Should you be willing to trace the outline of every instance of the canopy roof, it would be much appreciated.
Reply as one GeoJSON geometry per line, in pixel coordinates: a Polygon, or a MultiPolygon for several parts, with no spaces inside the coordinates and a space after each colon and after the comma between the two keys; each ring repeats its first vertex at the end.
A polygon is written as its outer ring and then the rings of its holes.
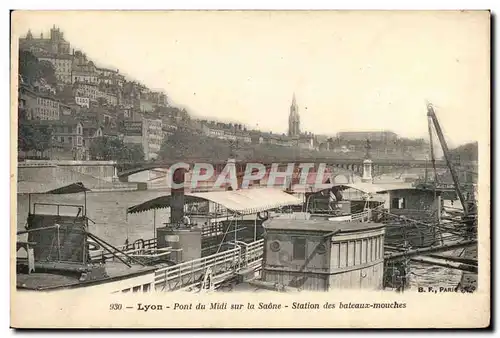
{"type": "Polygon", "coordinates": [[[265,221],[263,225],[266,230],[281,230],[286,231],[293,230],[312,231],[331,232],[335,231],[344,232],[354,232],[371,230],[384,227],[384,224],[372,222],[343,222],[341,221],[337,222],[325,220],[315,220],[293,219],[283,219],[276,218],[265,221]]]}
{"type": "Polygon", "coordinates": [[[311,189],[312,194],[313,193],[317,193],[322,192],[326,190],[331,190],[332,188],[336,188],[339,190],[344,191],[342,190],[352,189],[357,190],[363,193],[372,194],[380,192],[384,190],[385,189],[380,186],[369,183],[357,182],[359,183],[355,183],[329,184],[327,188],[315,189],[311,189]]]}
{"type": "MultiPolygon", "coordinates": [[[[252,189],[244,189],[232,191],[222,191],[191,193],[185,193],[185,202],[190,203],[202,201],[209,201],[220,205],[233,212],[243,215],[252,214],[271,209],[292,205],[299,205],[303,202],[298,198],[287,193],[279,189],[269,188],[256,188],[252,189]]],[[[153,209],[165,208],[170,207],[171,195],[167,195],[150,200],[132,207],[128,208],[128,213],[137,213],[147,211],[153,209]]]]}
{"type": "Polygon", "coordinates": [[[84,186],[82,182],[70,183],[72,184],[62,186],[58,183],[49,183],[27,182],[21,182],[23,181],[17,183],[17,193],[26,194],[70,194],[79,193],[91,190],[84,186]]]}
{"type": "Polygon", "coordinates": [[[353,189],[366,193],[370,194],[377,193],[384,190],[385,189],[377,185],[370,183],[360,182],[356,182],[358,183],[342,184],[337,184],[333,187],[337,187],[341,190],[353,189]]]}

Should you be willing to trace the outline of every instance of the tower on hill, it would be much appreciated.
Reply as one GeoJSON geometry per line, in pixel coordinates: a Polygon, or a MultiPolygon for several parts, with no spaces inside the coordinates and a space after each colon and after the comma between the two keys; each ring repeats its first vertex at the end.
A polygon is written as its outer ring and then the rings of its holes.
{"type": "Polygon", "coordinates": [[[289,121],[288,132],[288,136],[292,137],[296,137],[300,136],[300,118],[296,101],[295,92],[293,95],[292,103],[290,107],[289,121]]]}

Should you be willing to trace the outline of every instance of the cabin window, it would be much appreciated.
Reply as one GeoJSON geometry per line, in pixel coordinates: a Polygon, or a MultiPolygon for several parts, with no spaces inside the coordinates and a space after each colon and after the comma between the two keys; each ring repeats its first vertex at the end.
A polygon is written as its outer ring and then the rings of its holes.
{"type": "Polygon", "coordinates": [[[276,252],[280,250],[280,245],[278,241],[273,241],[272,243],[271,241],[270,247],[271,251],[276,252]]]}
{"type": "Polygon", "coordinates": [[[349,241],[348,244],[347,251],[348,249],[347,258],[347,266],[349,267],[354,265],[355,257],[355,242],[353,241],[349,241]]]}
{"type": "Polygon", "coordinates": [[[339,267],[342,268],[346,267],[347,265],[347,257],[348,251],[347,242],[342,242],[344,243],[340,243],[339,263],[339,267]]]}
{"type": "Polygon", "coordinates": [[[380,236],[380,258],[383,258],[384,256],[384,237],[380,236]]]}
{"type": "Polygon", "coordinates": [[[404,198],[394,198],[392,199],[391,208],[394,209],[405,209],[406,207],[406,199],[404,198]]]}
{"type": "Polygon", "coordinates": [[[358,265],[361,264],[361,258],[362,252],[361,248],[362,246],[362,242],[359,240],[355,242],[355,260],[354,265],[358,265]]]}
{"type": "Polygon", "coordinates": [[[122,293],[127,293],[131,290],[129,289],[126,289],[122,290],[122,293]]]}
{"type": "Polygon", "coordinates": [[[304,238],[298,237],[294,237],[293,239],[292,237],[293,245],[293,260],[305,260],[306,256],[306,239],[304,238]]]}
{"type": "Polygon", "coordinates": [[[318,244],[318,245],[316,249],[317,253],[321,255],[321,254],[325,254],[326,252],[326,246],[322,243],[318,244]]]}
{"type": "Polygon", "coordinates": [[[144,284],[143,287],[143,292],[149,292],[151,287],[151,284],[144,284]]]}
{"type": "Polygon", "coordinates": [[[333,268],[337,268],[339,267],[340,249],[340,244],[338,243],[336,243],[332,245],[331,266],[333,268]]]}
{"type": "Polygon", "coordinates": [[[133,293],[139,292],[141,291],[141,287],[143,286],[140,285],[138,286],[133,287],[132,291],[135,292],[133,293]]]}
{"type": "Polygon", "coordinates": [[[367,241],[366,259],[367,262],[371,262],[372,260],[371,254],[372,252],[372,241],[373,240],[369,239],[367,241]]]}
{"type": "Polygon", "coordinates": [[[361,264],[367,263],[367,240],[363,238],[360,252],[361,258],[361,264]]]}

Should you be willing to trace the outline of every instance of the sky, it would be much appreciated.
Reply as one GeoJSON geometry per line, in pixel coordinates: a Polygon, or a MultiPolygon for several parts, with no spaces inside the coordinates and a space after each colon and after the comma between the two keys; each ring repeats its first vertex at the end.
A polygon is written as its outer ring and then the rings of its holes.
{"type": "Polygon", "coordinates": [[[321,12],[215,11],[135,12],[131,11],[45,12],[14,12],[12,19],[13,40],[25,35],[29,28],[36,37],[42,32],[47,36],[54,23],[64,32],[65,39],[99,65],[112,67],[153,89],[165,91],[173,103],[186,107],[192,115],[243,123],[249,127],[277,133],[287,133],[289,108],[295,92],[303,131],[331,135],[346,130],[391,130],[404,137],[428,137],[426,110],[426,101],[432,102],[450,147],[477,140],[489,132],[490,98],[490,30],[488,12],[321,12]]]}

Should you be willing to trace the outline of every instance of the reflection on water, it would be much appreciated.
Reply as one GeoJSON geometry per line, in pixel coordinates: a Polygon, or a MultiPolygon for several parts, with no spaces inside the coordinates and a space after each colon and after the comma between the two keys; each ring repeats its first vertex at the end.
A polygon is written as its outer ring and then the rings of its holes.
{"type": "MultiPolygon", "coordinates": [[[[96,223],[89,222],[89,230],[98,236],[114,245],[123,245],[127,237],[131,243],[138,238],[148,239],[154,237],[153,211],[130,215],[126,213],[127,208],[164,194],[162,191],[130,191],[118,192],[88,192],[87,197],[87,216],[96,223]]],[[[461,277],[461,272],[457,270],[427,265],[412,264],[411,288],[415,290],[420,286],[436,285],[446,287],[456,287],[461,277]]],[[[31,203],[52,203],[84,205],[84,194],[74,194],[72,195],[31,195],[31,203]]],[[[18,230],[24,229],[28,212],[28,195],[17,195],[17,226],[18,230]]],[[[168,214],[165,208],[156,211],[156,227],[162,226],[168,220],[168,214]]],[[[75,208],[61,208],[60,213],[65,214],[76,214],[75,208]]],[[[45,210],[49,211],[47,207],[37,206],[37,212],[45,210]]]]}

